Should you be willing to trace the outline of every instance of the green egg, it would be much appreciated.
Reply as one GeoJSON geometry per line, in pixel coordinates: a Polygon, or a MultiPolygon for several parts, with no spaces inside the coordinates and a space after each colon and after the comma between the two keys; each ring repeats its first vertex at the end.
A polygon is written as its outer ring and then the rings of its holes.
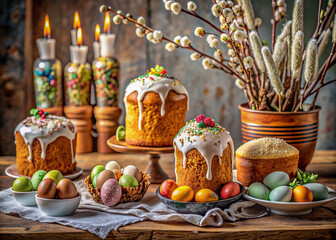
{"type": "Polygon", "coordinates": [[[97,185],[96,184],[99,173],[97,173],[93,178],[92,183],[95,189],[96,187],[97,189],[97,185]]]}
{"type": "Polygon", "coordinates": [[[13,191],[24,192],[28,192],[33,190],[33,186],[30,180],[26,177],[18,177],[13,183],[13,191]]]}
{"type": "Polygon", "coordinates": [[[268,200],[269,198],[269,191],[267,187],[261,183],[260,182],[256,182],[252,184],[249,187],[248,191],[248,195],[250,195],[252,197],[264,200],[268,200]]]}
{"type": "Polygon", "coordinates": [[[280,171],[276,171],[269,174],[264,178],[263,183],[266,186],[271,190],[276,188],[280,186],[288,186],[289,182],[290,184],[290,179],[288,174],[284,172],[280,171]]]}
{"type": "Polygon", "coordinates": [[[43,180],[44,176],[48,173],[44,170],[39,170],[35,172],[32,177],[31,180],[33,186],[33,190],[36,191],[37,191],[38,187],[40,183],[43,180]]]}
{"type": "Polygon", "coordinates": [[[279,186],[271,191],[269,197],[270,201],[290,202],[292,198],[292,191],[290,187],[288,186],[279,186]]]}
{"type": "Polygon", "coordinates": [[[119,185],[120,183],[121,187],[136,187],[138,186],[138,182],[135,177],[134,177],[130,175],[122,175],[119,180],[119,185]]]}
{"type": "Polygon", "coordinates": [[[91,172],[91,181],[93,181],[94,176],[101,172],[101,171],[105,170],[105,167],[102,165],[98,165],[94,167],[91,172]]]}
{"type": "Polygon", "coordinates": [[[328,195],[328,188],[322,184],[318,183],[310,183],[303,185],[306,187],[313,193],[313,201],[315,201],[327,199],[328,195]]]}

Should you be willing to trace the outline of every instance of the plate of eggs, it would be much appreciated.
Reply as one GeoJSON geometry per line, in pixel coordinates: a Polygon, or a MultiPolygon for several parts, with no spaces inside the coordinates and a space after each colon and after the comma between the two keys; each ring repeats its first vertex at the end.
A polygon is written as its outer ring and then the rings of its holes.
{"type": "Polygon", "coordinates": [[[316,183],[317,175],[311,174],[307,172],[304,172],[298,169],[296,178],[291,182],[287,173],[280,171],[276,171],[269,174],[263,179],[263,182],[255,182],[251,184],[243,195],[245,199],[252,201],[270,209],[271,212],[281,215],[302,215],[309,214],[312,210],[312,209],[326,204],[332,201],[336,200],[336,191],[320,183],[316,183]]]}

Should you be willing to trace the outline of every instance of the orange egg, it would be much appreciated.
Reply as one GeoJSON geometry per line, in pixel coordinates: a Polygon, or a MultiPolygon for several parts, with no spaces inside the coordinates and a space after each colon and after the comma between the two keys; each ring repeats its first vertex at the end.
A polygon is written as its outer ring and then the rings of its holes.
{"type": "Polygon", "coordinates": [[[313,201],[313,195],[311,191],[306,187],[302,185],[298,185],[300,186],[295,187],[292,193],[293,193],[293,198],[295,202],[309,202],[313,201]]]}
{"type": "Polygon", "coordinates": [[[193,190],[188,186],[182,186],[177,188],[172,192],[171,199],[175,201],[189,202],[193,200],[194,194],[193,190]]]}
{"type": "Polygon", "coordinates": [[[195,196],[195,201],[198,202],[206,202],[217,201],[219,198],[217,194],[213,191],[209,189],[202,189],[198,191],[195,196]]]}

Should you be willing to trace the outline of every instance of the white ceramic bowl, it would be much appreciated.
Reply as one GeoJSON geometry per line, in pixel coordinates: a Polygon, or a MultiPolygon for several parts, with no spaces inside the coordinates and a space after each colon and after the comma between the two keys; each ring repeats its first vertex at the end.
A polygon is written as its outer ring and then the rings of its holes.
{"type": "Polygon", "coordinates": [[[247,190],[246,192],[243,196],[248,200],[252,201],[270,209],[271,211],[272,212],[281,215],[302,215],[309,214],[312,210],[313,208],[321,206],[330,202],[334,200],[336,200],[336,191],[328,187],[329,192],[328,195],[327,199],[318,201],[308,202],[282,202],[263,200],[252,197],[247,194],[247,190]]]}
{"type": "Polygon", "coordinates": [[[12,187],[11,189],[12,195],[18,204],[22,205],[23,206],[36,206],[35,196],[37,193],[37,191],[22,192],[14,191],[12,187]]]}
{"type": "Polygon", "coordinates": [[[50,199],[42,198],[38,197],[38,195],[35,196],[37,205],[42,212],[46,215],[51,216],[68,216],[74,214],[74,213],[78,207],[81,199],[81,195],[80,193],[77,197],[69,199],[50,199]]]}

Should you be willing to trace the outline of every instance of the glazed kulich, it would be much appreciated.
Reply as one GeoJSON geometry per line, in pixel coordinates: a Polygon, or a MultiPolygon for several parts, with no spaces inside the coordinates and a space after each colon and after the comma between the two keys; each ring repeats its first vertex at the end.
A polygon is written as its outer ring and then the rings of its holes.
{"type": "Polygon", "coordinates": [[[179,80],[167,74],[165,68],[157,66],[154,70],[153,67],[148,73],[140,76],[132,80],[125,90],[124,100],[126,112],[125,124],[126,132],[125,140],[128,144],[142,146],[171,146],[173,141],[174,136],[178,133],[179,129],[184,125],[186,112],[188,109],[188,92],[179,80]]]}
{"type": "Polygon", "coordinates": [[[262,182],[265,177],[270,173],[276,171],[282,171],[287,173],[291,179],[296,175],[299,158],[299,151],[294,147],[285,142],[283,139],[266,137],[252,140],[239,147],[236,151],[237,180],[245,186],[248,186],[254,182],[262,182]]]}
{"type": "Polygon", "coordinates": [[[74,156],[75,152],[75,140],[76,130],[70,120],[64,117],[52,116],[51,115],[43,119],[33,116],[27,118],[18,124],[15,130],[16,153],[17,167],[20,174],[28,176],[32,176],[37,170],[42,170],[49,171],[54,169],[58,170],[63,174],[68,174],[73,172],[76,168],[76,164],[74,156]]]}
{"type": "Polygon", "coordinates": [[[179,186],[188,186],[192,188],[195,193],[201,189],[210,189],[216,192],[220,190],[221,185],[229,181],[232,181],[232,164],[234,149],[232,138],[225,128],[221,127],[210,118],[206,118],[202,115],[199,115],[184,126],[176,136],[174,140],[175,160],[175,167],[176,181],[179,186]]]}

